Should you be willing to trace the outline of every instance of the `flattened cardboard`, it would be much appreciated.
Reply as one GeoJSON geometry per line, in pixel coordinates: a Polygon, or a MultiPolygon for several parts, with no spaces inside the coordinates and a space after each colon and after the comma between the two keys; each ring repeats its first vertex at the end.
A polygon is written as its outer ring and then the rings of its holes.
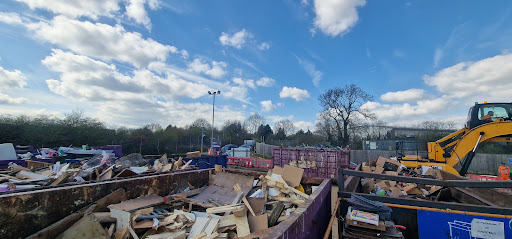
{"type": "Polygon", "coordinates": [[[401,163],[395,160],[388,159],[380,156],[377,162],[377,166],[379,166],[385,169],[385,170],[392,171],[400,172],[401,170],[401,163]]]}
{"type": "Polygon", "coordinates": [[[404,186],[404,191],[409,195],[423,195],[422,191],[417,188],[416,187],[414,184],[410,184],[405,187],[404,186]]]}
{"type": "Polygon", "coordinates": [[[267,214],[262,214],[260,215],[254,216],[250,215],[248,216],[248,220],[251,233],[258,232],[264,230],[268,228],[268,218],[267,214]]]}
{"type": "Polygon", "coordinates": [[[382,174],[384,172],[384,168],[380,167],[381,166],[376,166],[374,173],[378,174],[382,174]]]}
{"type": "Polygon", "coordinates": [[[401,196],[402,194],[403,196],[401,189],[397,187],[392,187],[390,188],[391,192],[391,196],[397,198],[401,196]]]}
{"type": "Polygon", "coordinates": [[[304,172],[304,169],[299,168],[289,165],[285,165],[283,169],[283,172],[282,177],[289,186],[294,187],[294,188],[299,186],[304,172]]]}
{"type": "Polygon", "coordinates": [[[272,174],[276,174],[281,175],[283,174],[283,168],[282,168],[278,166],[274,166],[273,171],[272,169],[272,174]]]}
{"type": "Polygon", "coordinates": [[[254,198],[250,197],[246,199],[248,200],[248,201],[253,210],[256,214],[257,215],[263,212],[264,206],[265,201],[264,198],[254,198]]]}

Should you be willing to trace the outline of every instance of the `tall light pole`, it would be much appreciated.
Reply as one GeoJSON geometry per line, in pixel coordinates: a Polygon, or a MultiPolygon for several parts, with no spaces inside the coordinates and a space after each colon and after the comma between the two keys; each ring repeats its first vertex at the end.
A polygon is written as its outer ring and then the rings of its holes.
{"type": "MultiPolygon", "coordinates": [[[[212,122],[212,126],[211,143],[211,147],[213,147],[214,137],[213,132],[214,134],[214,119],[215,103],[215,97],[216,95],[221,93],[219,89],[218,91],[213,91],[215,92],[208,91],[209,95],[213,95],[213,105],[212,122]]],[[[212,151],[213,153],[213,148],[212,151]]]]}

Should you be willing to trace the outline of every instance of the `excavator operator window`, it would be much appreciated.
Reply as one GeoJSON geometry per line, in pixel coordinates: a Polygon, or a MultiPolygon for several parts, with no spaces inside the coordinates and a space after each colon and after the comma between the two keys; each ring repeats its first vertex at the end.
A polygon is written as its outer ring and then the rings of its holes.
{"type": "Polygon", "coordinates": [[[480,108],[479,116],[479,120],[491,121],[495,121],[499,118],[510,118],[509,111],[511,109],[507,110],[506,108],[499,105],[488,105],[490,106],[485,106],[480,108]]]}

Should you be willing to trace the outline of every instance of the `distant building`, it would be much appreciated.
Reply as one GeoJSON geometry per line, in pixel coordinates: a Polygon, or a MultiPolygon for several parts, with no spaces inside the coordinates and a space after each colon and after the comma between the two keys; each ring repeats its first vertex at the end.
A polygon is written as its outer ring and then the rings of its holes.
{"type": "Polygon", "coordinates": [[[443,136],[448,135],[456,131],[457,130],[439,130],[416,128],[396,127],[390,129],[387,133],[387,140],[370,140],[362,139],[362,146],[363,150],[396,150],[397,142],[403,142],[402,146],[404,150],[426,150],[426,145],[427,145],[425,140],[420,140],[421,137],[427,135],[435,135],[440,137],[435,139],[436,140],[443,136]]]}

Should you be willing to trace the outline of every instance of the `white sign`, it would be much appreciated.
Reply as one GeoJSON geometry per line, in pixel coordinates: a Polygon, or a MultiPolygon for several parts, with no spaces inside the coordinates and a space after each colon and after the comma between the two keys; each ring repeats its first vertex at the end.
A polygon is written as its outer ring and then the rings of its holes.
{"type": "Polygon", "coordinates": [[[480,219],[473,219],[471,223],[471,236],[473,237],[487,239],[505,239],[504,224],[503,222],[495,221],[480,219]]]}

